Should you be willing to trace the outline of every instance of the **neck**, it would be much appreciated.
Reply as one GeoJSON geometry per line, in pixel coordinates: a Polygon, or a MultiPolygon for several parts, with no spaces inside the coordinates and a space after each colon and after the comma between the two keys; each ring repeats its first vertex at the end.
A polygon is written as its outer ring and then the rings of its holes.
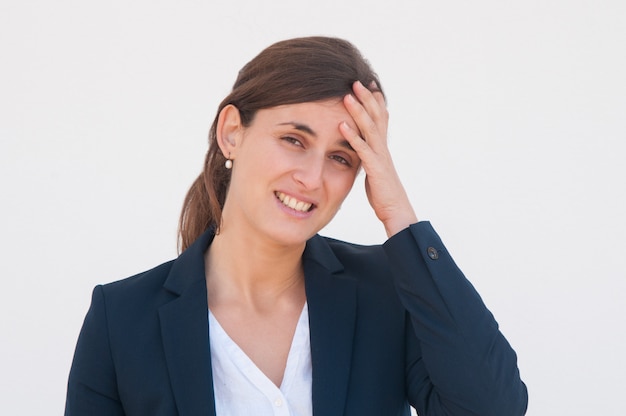
{"type": "Polygon", "coordinates": [[[301,259],[306,243],[296,246],[282,246],[263,240],[239,233],[233,228],[224,228],[215,237],[206,255],[206,269],[207,287],[210,306],[234,302],[262,309],[269,308],[286,299],[290,302],[294,300],[303,303],[305,298],[304,291],[304,282],[301,259]]]}

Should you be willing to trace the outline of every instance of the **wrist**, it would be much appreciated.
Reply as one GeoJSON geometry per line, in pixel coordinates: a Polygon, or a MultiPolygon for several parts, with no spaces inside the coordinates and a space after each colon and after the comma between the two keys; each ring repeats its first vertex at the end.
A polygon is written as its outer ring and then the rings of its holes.
{"type": "Polygon", "coordinates": [[[383,222],[388,239],[413,224],[417,223],[418,219],[415,213],[411,207],[408,209],[391,217],[387,220],[383,222]]]}

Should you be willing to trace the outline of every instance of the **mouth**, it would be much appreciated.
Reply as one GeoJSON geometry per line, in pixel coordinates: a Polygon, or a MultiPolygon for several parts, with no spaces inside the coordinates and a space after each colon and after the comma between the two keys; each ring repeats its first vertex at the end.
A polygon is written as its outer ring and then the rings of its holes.
{"type": "Polygon", "coordinates": [[[310,212],[315,206],[314,204],[298,200],[294,197],[285,194],[278,191],[274,193],[278,199],[282,202],[282,204],[296,211],[303,212],[310,212]]]}

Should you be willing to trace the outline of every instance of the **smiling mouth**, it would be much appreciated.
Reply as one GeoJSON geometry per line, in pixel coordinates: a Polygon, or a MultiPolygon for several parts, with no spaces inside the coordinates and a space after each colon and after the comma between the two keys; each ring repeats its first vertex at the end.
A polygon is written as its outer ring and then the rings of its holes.
{"type": "Polygon", "coordinates": [[[281,192],[275,192],[276,197],[286,206],[297,211],[302,212],[307,212],[311,211],[314,207],[313,203],[308,203],[297,199],[281,192]]]}

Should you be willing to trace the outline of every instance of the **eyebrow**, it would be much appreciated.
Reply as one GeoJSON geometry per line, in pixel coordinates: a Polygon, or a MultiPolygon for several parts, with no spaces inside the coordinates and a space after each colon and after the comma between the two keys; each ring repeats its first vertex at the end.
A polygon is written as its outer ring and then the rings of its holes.
{"type": "MultiPolygon", "coordinates": [[[[277,125],[284,126],[291,126],[297,130],[304,132],[316,138],[318,137],[315,131],[309,126],[305,124],[294,122],[284,122],[277,125]]],[[[357,153],[346,139],[339,141],[339,145],[351,151],[357,153]]]]}
{"type": "Polygon", "coordinates": [[[284,122],[286,123],[281,123],[278,125],[283,126],[291,126],[297,130],[304,132],[315,137],[317,137],[317,135],[313,129],[307,125],[301,123],[293,122],[284,122]]]}

